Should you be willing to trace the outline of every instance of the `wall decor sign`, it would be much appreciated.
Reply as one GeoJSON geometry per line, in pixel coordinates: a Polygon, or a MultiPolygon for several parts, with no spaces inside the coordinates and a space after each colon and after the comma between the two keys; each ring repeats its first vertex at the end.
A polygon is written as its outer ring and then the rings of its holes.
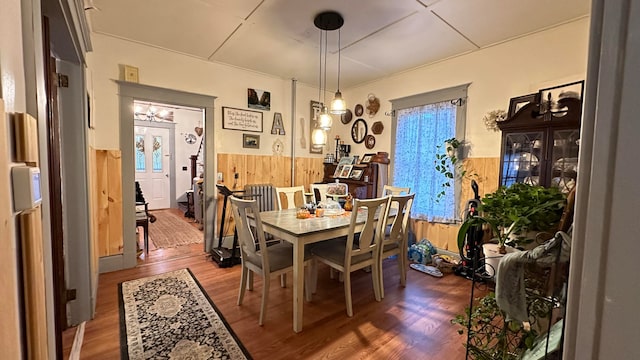
{"type": "Polygon", "coordinates": [[[245,131],[263,132],[263,113],[256,111],[246,110],[228,107],[222,107],[223,128],[225,129],[245,131]]]}
{"type": "MultiPolygon", "coordinates": [[[[310,121],[309,138],[312,139],[312,133],[316,126],[321,109],[321,103],[316,101],[310,100],[310,121]]],[[[322,154],[323,150],[323,146],[314,146],[312,141],[309,149],[310,153],[318,154],[322,154]]]]}
{"type": "Polygon", "coordinates": [[[285,129],[283,124],[282,115],[281,113],[275,111],[271,130],[271,134],[278,135],[285,135],[285,129]]]}
{"type": "Polygon", "coordinates": [[[248,107],[254,109],[265,110],[270,111],[270,92],[256,89],[248,88],[248,107]]]}

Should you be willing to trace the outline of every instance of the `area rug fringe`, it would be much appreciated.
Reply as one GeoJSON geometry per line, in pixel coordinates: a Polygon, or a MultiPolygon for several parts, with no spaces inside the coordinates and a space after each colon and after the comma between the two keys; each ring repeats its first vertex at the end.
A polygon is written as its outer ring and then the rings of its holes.
{"type": "Polygon", "coordinates": [[[250,359],[251,357],[210,299],[206,294],[189,269],[184,269],[124,282],[119,285],[120,314],[121,324],[121,359],[151,359],[155,358],[174,359],[250,359]]]}

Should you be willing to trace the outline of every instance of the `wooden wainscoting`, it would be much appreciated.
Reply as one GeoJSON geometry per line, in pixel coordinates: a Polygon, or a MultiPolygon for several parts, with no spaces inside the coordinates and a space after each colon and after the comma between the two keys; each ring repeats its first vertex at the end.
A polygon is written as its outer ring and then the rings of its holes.
{"type": "Polygon", "coordinates": [[[20,275],[18,256],[18,240],[15,231],[12,205],[11,174],[9,163],[11,154],[9,150],[10,138],[6,131],[10,128],[7,124],[8,119],[4,110],[4,102],[0,97],[0,233],[2,233],[3,247],[0,253],[0,287],[3,293],[0,297],[0,309],[2,309],[2,316],[0,316],[0,346],[4,358],[11,359],[17,359],[27,357],[22,354],[20,320],[20,299],[18,279],[20,275]]]}
{"type": "Polygon", "coordinates": [[[92,187],[91,192],[95,197],[95,205],[92,216],[93,231],[97,239],[98,253],[100,257],[114,255],[123,253],[122,208],[122,187],[121,164],[121,152],[118,150],[92,150],[91,158],[95,162],[90,165],[95,181],[89,182],[92,187]]]}
{"type": "MultiPolygon", "coordinates": [[[[450,225],[417,220],[412,225],[418,240],[426,238],[436,247],[458,253],[457,240],[456,241],[459,225],[450,225]]],[[[474,177],[479,187],[479,194],[481,197],[496,190],[498,186],[499,179],[499,158],[468,158],[463,162],[468,174],[477,174],[474,177]]],[[[465,178],[462,183],[459,211],[465,211],[468,200],[474,197],[471,187],[471,178],[465,178]]]]}
{"type": "Polygon", "coordinates": [[[49,359],[48,346],[48,330],[46,313],[45,278],[43,251],[42,222],[42,214],[40,206],[33,210],[18,215],[22,243],[23,279],[27,352],[26,358],[33,359],[49,359]]]}
{"type": "Polygon", "coordinates": [[[276,186],[285,186],[304,185],[307,191],[311,183],[322,181],[323,167],[322,158],[305,158],[299,157],[295,158],[295,177],[293,185],[291,182],[291,157],[263,155],[231,154],[217,154],[218,172],[223,174],[224,184],[231,190],[242,190],[246,184],[257,184],[270,183],[276,186]],[[234,178],[234,173],[238,173],[238,179],[234,178]]]}
{"type": "MultiPolygon", "coordinates": [[[[246,184],[264,184],[269,183],[281,187],[303,185],[306,191],[310,191],[310,184],[322,181],[324,168],[322,158],[309,158],[295,157],[295,176],[293,185],[291,181],[291,157],[263,155],[231,154],[217,154],[218,172],[223,174],[223,184],[232,190],[242,190],[246,184]],[[238,173],[238,179],[234,178],[234,173],[238,173]]],[[[219,225],[224,197],[219,195],[217,205],[217,223],[219,225]]],[[[230,235],[233,230],[233,226],[231,222],[227,227],[226,235],[230,235]]]]}

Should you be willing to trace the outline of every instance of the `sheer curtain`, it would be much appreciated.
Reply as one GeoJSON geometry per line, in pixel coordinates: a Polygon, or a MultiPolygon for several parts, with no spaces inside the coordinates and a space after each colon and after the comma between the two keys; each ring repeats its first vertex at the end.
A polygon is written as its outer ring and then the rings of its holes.
{"type": "Polygon", "coordinates": [[[456,221],[456,204],[454,187],[447,187],[445,196],[436,201],[436,195],[443,190],[442,185],[446,180],[443,175],[435,170],[436,153],[443,151],[444,141],[456,136],[456,105],[449,101],[436,103],[397,110],[397,119],[393,176],[394,185],[410,187],[416,194],[416,200],[413,204],[411,214],[412,218],[438,222],[451,223],[456,221]]]}

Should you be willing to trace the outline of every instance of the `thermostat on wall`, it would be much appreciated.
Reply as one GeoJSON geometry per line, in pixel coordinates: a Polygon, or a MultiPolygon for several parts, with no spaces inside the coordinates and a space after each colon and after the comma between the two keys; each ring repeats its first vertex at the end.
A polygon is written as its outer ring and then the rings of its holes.
{"type": "Polygon", "coordinates": [[[36,167],[22,166],[12,167],[13,199],[14,197],[14,208],[16,212],[33,209],[41,203],[42,199],[40,184],[40,169],[36,167]]]}

